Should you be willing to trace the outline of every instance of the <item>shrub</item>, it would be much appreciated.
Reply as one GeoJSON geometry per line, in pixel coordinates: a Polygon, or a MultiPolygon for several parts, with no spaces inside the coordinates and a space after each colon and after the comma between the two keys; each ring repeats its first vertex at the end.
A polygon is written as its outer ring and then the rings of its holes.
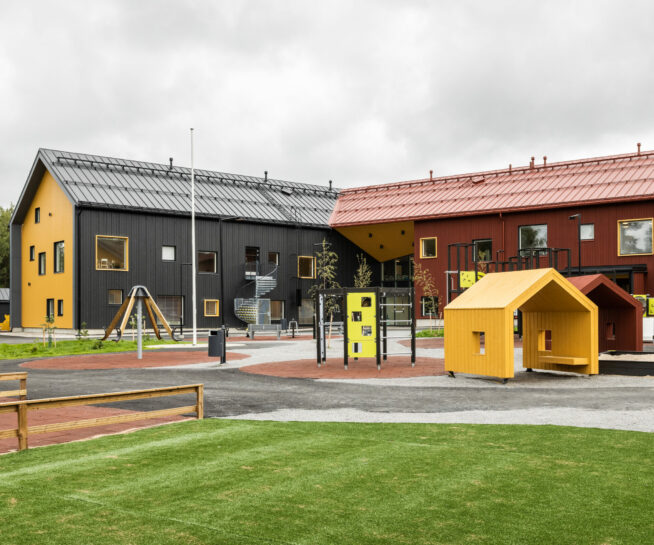
{"type": "Polygon", "coordinates": [[[103,341],[99,339],[97,339],[93,341],[91,348],[95,350],[99,350],[102,349],[103,345],[103,341]]]}

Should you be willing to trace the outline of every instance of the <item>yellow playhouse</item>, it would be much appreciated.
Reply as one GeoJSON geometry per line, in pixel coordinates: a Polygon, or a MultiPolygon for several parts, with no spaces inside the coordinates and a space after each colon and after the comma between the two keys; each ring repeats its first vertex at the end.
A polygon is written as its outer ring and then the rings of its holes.
{"type": "Polygon", "coordinates": [[[458,372],[499,377],[505,379],[514,377],[514,334],[513,315],[516,308],[523,312],[523,368],[553,370],[590,374],[598,374],[598,345],[597,306],[555,270],[551,268],[488,274],[445,307],[445,370],[451,373],[458,372]]]}

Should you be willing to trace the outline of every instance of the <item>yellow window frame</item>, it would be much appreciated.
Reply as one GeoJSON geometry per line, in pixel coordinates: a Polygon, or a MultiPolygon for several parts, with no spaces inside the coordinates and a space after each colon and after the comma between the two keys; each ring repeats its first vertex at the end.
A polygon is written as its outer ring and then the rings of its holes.
{"type": "Polygon", "coordinates": [[[220,315],[219,306],[219,300],[215,299],[204,299],[204,316],[207,317],[216,317],[220,315]],[[209,313],[207,309],[207,303],[215,303],[215,313],[209,313]]]}
{"type": "Polygon", "coordinates": [[[124,272],[129,271],[129,237],[122,236],[104,235],[96,235],[95,246],[95,269],[102,271],[117,271],[124,272]],[[125,240],[125,268],[116,269],[114,268],[108,268],[98,267],[98,239],[103,238],[120,239],[125,240]]]}
{"type": "Polygon", "coordinates": [[[297,265],[297,272],[298,278],[311,279],[316,279],[316,261],[314,256],[308,256],[302,255],[298,256],[297,265]],[[311,276],[302,276],[300,273],[300,260],[307,259],[311,260],[312,266],[312,272],[311,276]]]}
{"type": "Polygon", "coordinates": [[[420,258],[423,259],[432,259],[437,258],[437,241],[438,237],[422,237],[424,238],[420,238],[420,258]],[[423,252],[423,241],[425,241],[426,240],[434,240],[434,249],[435,255],[431,256],[425,256],[423,252]]]}
{"type": "Polygon", "coordinates": [[[650,221],[652,226],[653,236],[654,234],[654,218],[646,218],[624,219],[617,220],[617,253],[618,257],[627,257],[647,255],[654,255],[654,235],[652,241],[652,247],[650,248],[650,252],[635,254],[622,254],[620,244],[620,224],[625,222],[644,221],[650,221]]]}

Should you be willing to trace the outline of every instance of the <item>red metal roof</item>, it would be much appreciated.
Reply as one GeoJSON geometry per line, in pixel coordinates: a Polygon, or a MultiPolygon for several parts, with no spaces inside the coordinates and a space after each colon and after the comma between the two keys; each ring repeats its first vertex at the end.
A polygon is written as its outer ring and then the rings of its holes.
{"type": "Polygon", "coordinates": [[[620,287],[604,275],[600,274],[586,275],[575,277],[569,277],[566,279],[584,294],[588,296],[591,292],[595,291],[594,295],[590,297],[597,305],[612,306],[626,306],[633,307],[642,312],[642,307],[641,303],[620,287]]]}
{"type": "Polygon", "coordinates": [[[583,205],[654,198],[654,150],[632,154],[626,154],[515,168],[347,189],[342,190],[329,222],[332,227],[504,212],[583,205]]]}

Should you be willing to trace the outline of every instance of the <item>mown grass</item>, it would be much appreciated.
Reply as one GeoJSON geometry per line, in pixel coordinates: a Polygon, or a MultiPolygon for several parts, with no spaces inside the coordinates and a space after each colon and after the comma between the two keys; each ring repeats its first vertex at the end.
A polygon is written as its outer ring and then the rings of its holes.
{"type": "Polygon", "coordinates": [[[441,327],[440,329],[427,329],[419,331],[415,334],[417,338],[425,338],[444,337],[444,331],[441,327]]]}
{"type": "Polygon", "coordinates": [[[651,456],[654,434],[560,427],[391,424],[292,423],[204,420],[171,425],[130,434],[0,456],[0,531],[3,544],[260,544],[398,544],[651,544],[654,536],[654,470],[651,456]]]}
{"type": "MultiPolygon", "coordinates": [[[[46,357],[99,353],[133,351],[137,350],[137,342],[124,339],[118,342],[110,340],[102,342],[98,339],[82,339],[76,340],[57,341],[56,346],[48,347],[47,340],[44,346],[43,341],[35,341],[31,343],[17,344],[0,343],[0,359],[16,359],[46,357]]],[[[144,347],[157,344],[167,344],[176,342],[168,339],[144,339],[143,343],[144,347]]]]}

